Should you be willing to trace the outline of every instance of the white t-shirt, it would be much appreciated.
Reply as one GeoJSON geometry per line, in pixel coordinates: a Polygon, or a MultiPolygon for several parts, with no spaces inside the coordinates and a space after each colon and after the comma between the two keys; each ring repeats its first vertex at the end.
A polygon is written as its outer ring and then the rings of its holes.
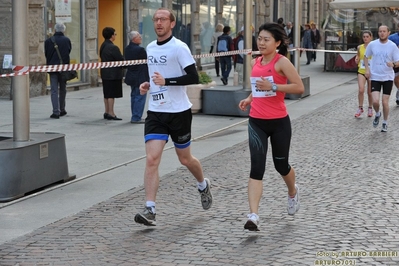
{"type": "Polygon", "coordinates": [[[397,46],[393,42],[389,40],[385,43],[381,43],[379,39],[371,41],[367,46],[365,53],[365,57],[373,56],[370,65],[370,70],[371,80],[379,81],[383,81],[394,80],[395,74],[393,68],[387,66],[387,62],[395,62],[399,61],[399,50],[397,46]]]}
{"type": "Polygon", "coordinates": [[[172,39],[163,45],[158,45],[156,40],[147,45],[147,61],[150,79],[149,102],[149,106],[148,110],[158,112],[175,113],[184,111],[189,109],[192,105],[186,93],[186,86],[159,86],[154,84],[151,78],[154,74],[154,72],[158,72],[165,78],[173,78],[182,76],[186,74],[184,68],[195,63],[195,62],[187,45],[173,36],[172,39]]]}

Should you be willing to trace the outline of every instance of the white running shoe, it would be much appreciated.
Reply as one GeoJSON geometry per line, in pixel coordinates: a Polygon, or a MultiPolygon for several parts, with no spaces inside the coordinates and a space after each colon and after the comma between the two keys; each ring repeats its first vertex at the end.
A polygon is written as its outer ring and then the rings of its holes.
{"type": "Polygon", "coordinates": [[[248,219],[244,226],[244,229],[246,229],[250,231],[259,231],[259,227],[258,229],[259,223],[259,216],[257,214],[253,213],[249,214],[247,216],[248,219]]]}
{"type": "Polygon", "coordinates": [[[295,197],[291,198],[293,197],[288,196],[288,206],[287,210],[289,215],[293,215],[298,211],[300,207],[299,196],[299,188],[296,184],[295,186],[296,190],[296,194],[295,197]]]}

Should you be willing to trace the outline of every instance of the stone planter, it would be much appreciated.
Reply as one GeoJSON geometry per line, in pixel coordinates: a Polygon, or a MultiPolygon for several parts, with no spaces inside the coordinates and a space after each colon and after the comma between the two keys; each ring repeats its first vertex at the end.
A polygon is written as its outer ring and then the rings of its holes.
{"type": "Polygon", "coordinates": [[[193,104],[191,108],[193,114],[194,113],[198,113],[202,111],[202,90],[208,88],[215,86],[216,86],[216,82],[212,81],[211,83],[205,84],[198,84],[188,85],[187,88],[187,94],[191,103],[193,104]]]}

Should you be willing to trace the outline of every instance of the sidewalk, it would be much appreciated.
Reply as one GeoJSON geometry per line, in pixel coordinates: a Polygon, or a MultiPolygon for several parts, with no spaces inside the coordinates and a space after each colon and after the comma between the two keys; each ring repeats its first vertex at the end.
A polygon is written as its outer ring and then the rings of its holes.
{"type": "MultiPolygon", "coordinates": [[[[0,265],[161,265],[313,265],[316,260],[332,260],[324,251],[398,251],[399,243],[398,235],[399,210],[397,173],[399,168],[394,147],[398,146],[399,111],[394,109],[394,99],[390,99],[392,108],[388,133],[384,134],[371,126],[372,118],[353,119],[357,104],[357,86],[355,73],[324,73],[321,61],[307,66],[301,61],[301,74],[310,76],[311,96],[300,100],[286,100],[293,126],[291,162],[296,171],[301,191],[301,210],[293,217],[286,215],[286,195],[285,186],[272,165],[268,156],[261,210],[261,231],[257,233],[244,232],[243,227],[248,209],[246,189],[249,166],[246,118],[217,116],[193,115],[193,154],[201,160],[205,174],[211,179],[214,205],[208,212],[202,210],[193,178],[178,162],[169,142],[164,153],[160,170],[161,182],[157,203],[157,226],[153,229],[134,224],[134,215],[142,208],[144,200],[143,180],[144,160],[143,125],[130,125],[128,87],[124,92],[125,97],[116,101],[116,113],[124,121],[106,121],[101,118],[103,112],[101,88],[70,92],[67,96],[67,116],[58,120],[49,119],[51,104],[48,96],[31,98],[31,132],[57,132],[66,134],[69,171],[77,175],[76,180],[16,201],[11,204],[0,204],[0,265]]],[[[364,256],[337,258],[350,260],[358,265],[398,265],[399,259],[397,255],[386,257],[364,256]]],[[[2,115],[0,119],[1,132],[12,132],[12,115],[2,115]]],[[[12,102],[1,100],[0,113],[12,114],[12,102]]]]}

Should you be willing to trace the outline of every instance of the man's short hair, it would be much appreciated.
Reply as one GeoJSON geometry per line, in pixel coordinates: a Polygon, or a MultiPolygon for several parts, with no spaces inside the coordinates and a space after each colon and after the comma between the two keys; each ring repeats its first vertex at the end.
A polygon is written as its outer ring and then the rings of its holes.
{"type": "Polygon", "coordinates": [[[128,34],[128,39],[131,41],[139,35],[139,32],[135,31],[130,31],[128,34]]]}
{"type": "Polygon", "coordinates": [[[231,30],[230,26],[224,26],[223,31],[223,33],[228,34],[231,30]]]}
{"type": "Polygon", "coordinates": [[[54,28],[55,32],[65,32],[66,28],[66,26],[62,23],[57,23],[54,28]]]}

